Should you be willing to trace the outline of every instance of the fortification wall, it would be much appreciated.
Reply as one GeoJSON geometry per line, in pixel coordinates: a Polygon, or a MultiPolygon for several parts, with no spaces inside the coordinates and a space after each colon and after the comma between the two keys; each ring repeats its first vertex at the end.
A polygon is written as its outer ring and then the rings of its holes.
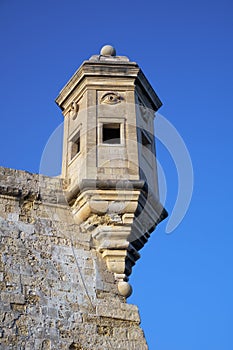
{"type": "Polygon", "coordinates": [[[97,349],[146,350],[147,347],[143,332],[139,326],[140,320],[137,307],[126,303],[125,299],[119,296],[113,274],[107,270],[105,263],[95,250],[91,249],[91,238],[89,232],[80,232],[80,228],[74,221],[68,205],[63,194],[63,184],[61,179],[41,176],[22,171],[0,168],[0,325],[0,349],[34,350],[65,349],[92,350],[97,349]]]}

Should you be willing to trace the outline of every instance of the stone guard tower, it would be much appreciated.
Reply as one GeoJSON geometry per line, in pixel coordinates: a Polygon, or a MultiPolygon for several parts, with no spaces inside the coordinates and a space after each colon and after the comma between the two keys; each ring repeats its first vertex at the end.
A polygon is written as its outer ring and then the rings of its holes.
{"type": "Polygon", "coordinates": [[[4,350],[109,350],[113,349],[130,350],[149,350],[142,330],[137,307],[125,301],[132,291],[128,281],[132,267],[139,256],[139,252],[156,226],[167,214],[159,201],[154,134],[154,114],[162,104],[137,64],[129,61],[127,57],[116,56],[114,48],[107,46],[97,55],[84,62],[60,93],[56,100],[64,115],[64,140],[62,177],[51,177],[0,167],[0,348],[4,350]]]}
{"type": "Polygon", "coordinates": [[[160,203],[155,152],[154,127],[155,112],[160,108],[161,102],[141,70],[135,62],[130,62],[126,56],[117,56],[114,47],[107,45],[102,48],[100,55],[93,56],[82,64],[62,90],[56,100],[64,115],[64,137],[62,171],[62,176],[66,181],[66,197],[73,214],[76,223],[80,225],[83,235],[87,232],[91,233],[92,247],[100,252],[107,265],[108,270],[113,272],[118,284],[118,289],[120,294],[127,297],[131,294],[131,287],[128,282],[128,278],[136,261],[140,256],[138,252],[144,245],[157,224],[168,215],[160,203]]]}

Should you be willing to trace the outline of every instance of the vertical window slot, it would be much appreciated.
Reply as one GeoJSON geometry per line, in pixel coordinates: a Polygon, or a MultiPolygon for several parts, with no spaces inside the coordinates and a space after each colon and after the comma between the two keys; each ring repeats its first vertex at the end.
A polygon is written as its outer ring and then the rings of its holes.
{"type": "Polygon", "coordinates": [[[78,132],[76,136],[75,136],[71,142],[71,161],[80,151],[80,132],[78,132]]]}

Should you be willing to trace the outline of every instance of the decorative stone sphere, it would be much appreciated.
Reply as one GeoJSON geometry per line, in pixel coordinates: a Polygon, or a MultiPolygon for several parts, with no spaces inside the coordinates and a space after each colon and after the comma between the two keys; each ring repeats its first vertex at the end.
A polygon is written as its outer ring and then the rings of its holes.
{"type": "Polygon", "coordinates": [[[103,46],[100,52],[101,55],[106,56],[116,56],[116,51],[114,47],[110,45],[106,45],[104,46],[103,46]]]}
{"type": "Polygon", "coordinates": [[[132,294],[132,289],[131,285],[128,282],[122,281],[118,283],[118,290],[121,295],[127,298],[132,294]]]}

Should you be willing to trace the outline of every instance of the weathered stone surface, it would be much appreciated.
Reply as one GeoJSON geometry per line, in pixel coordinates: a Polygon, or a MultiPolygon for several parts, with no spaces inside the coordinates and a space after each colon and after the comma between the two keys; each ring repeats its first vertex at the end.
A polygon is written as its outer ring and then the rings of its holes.
{"type": "Polygon", "coordinates": [[[62,90],[56,100],[64,115],[64,133],[62,171],[61,178],[53,178],[0,167],[0,323],[0,349],[32,350],[75,349],[79,350],[98,349],[144,350],[148,349],[140,324],[137,306],[126,304],[126,299],[133,291],[128,281],[133,266],[140,256],[138,252],[145,244],[156,226],[167,214],[160,202],[159,197],[154,135],[154,116],[162,103],[137,64],[124,56],[117,56],[114,48],[108,45],[101,49],[101,53],[84,62],[62,90]]]}
{"type": "Polygon", "coordinates": [[[62,175],[66,182],[66,199],[72,209],[72,213],[75,221],[80,227],[81,232],[89,232],[91,236],[92,248],[100,252],[109,271],[114,273],[115,279],[119,282],[118,291],[123,297],[130,296],[132,288],[128,282],[133,267],[140,256],[138,252],[148,240],[150,233],[154,230],[158,223],[166,217],[166,212],[160,202],[159,198],[157,168],[155,153],[154,128],[155,112],[161,107],[161,102],[148,81],[136,63],[123,56],[116,56],[115,48],[108,45],[103,47],[99,55],[92,56],[89,60],[84,62],[62,90],[56,100],[64,116],[64,133],[62,175]]]}
{"type": "Polygon", "coordinates": [[[4,350],[27,350],[78,349],[82,350],[97,349],[124,349],[147,350],[147,345],[139,325],[140,321],[138,311],[135,306],[127,304],[124,298],[119,296],[113,273],[108,271],[104,262],[97,251],[91,248],[90,234],[86,232],[80,232],[79,226],[75,223],[68,204],[61,199],[63,195],[63,182],[59,179],[44,177],[17,170],[0,168],[0,310],[0,348],[4,350]]]}

